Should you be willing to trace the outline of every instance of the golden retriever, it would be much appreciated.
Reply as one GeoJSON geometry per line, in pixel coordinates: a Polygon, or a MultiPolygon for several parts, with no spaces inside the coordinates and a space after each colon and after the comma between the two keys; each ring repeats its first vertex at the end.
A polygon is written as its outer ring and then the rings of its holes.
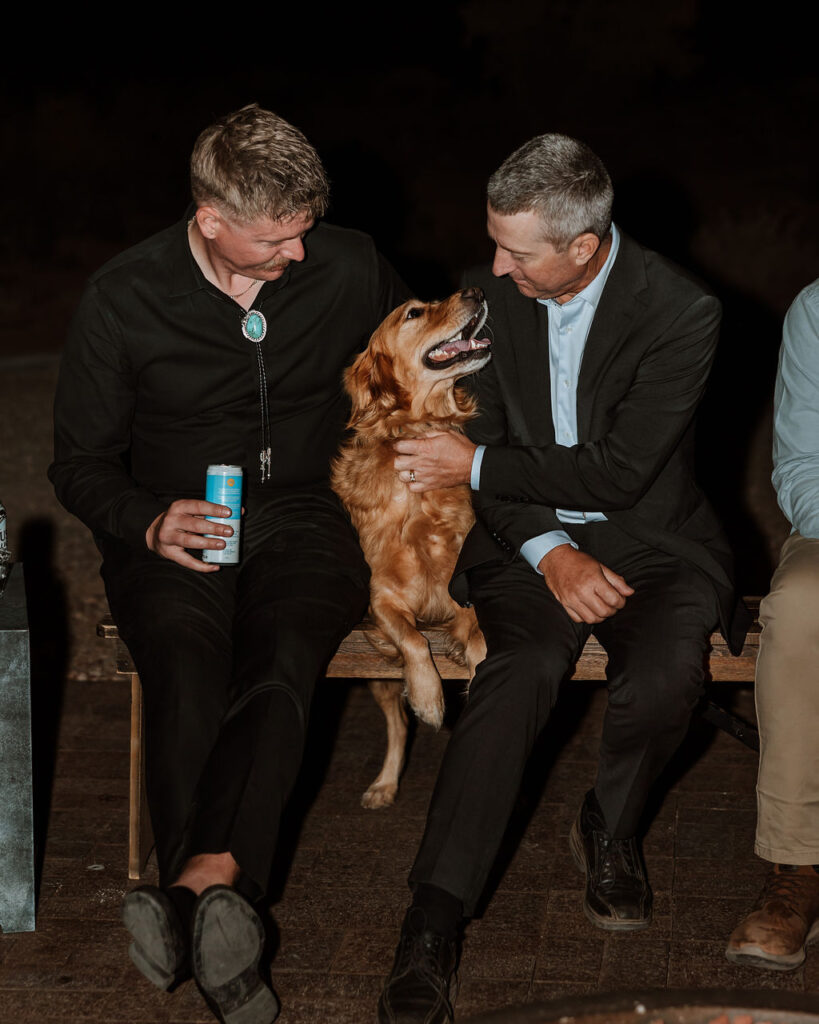
{"type": "Polygon", "coordinates": [[[393,804],[403,763],[407,728],[401,689],[418,717],[438,729],[443,721],[444,703],[441,681],[426,641],[416,626],[445,625],[450,641],[448,655],[469,668],[470,679],[486,651],[473,609],[459,607],[449,595],[448,585],[459,551],[474,520],[468,485],[417,493],[411,491],[394,470],[394,440],[421,436],[430,431],[459,430],[475,413],[475,402],[454,385],[457,379],[481,369],[491,359],[489,340],[477,337],[488,315],[482,290],[470,287],[441,302],[423,303],[413,299],[394,310],[374,333],[367,348],[345,373],[345,386],[352,400],[351,435],[332,464],[332,485],[350,513],[371,571],[370,614],[377,631],[369,636],[375,646],[402,659],[404,683],[374,679],[369,685],[387,720],[388,748],[382,771],[361,799],[365,808],[393,804]]]}

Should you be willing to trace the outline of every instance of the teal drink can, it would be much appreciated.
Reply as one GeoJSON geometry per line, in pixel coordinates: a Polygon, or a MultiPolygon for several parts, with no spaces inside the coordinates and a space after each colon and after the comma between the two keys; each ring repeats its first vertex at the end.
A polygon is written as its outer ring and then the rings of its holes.
{"type": "Polygon", "coordinates": [[[232,465],[216,464],[207,467],[205,500],[231,508],[230,518],[208,517],[209,521],[230,525],[234,531],[232,536],[222,538],[225,542],[225,549],[203,549],[202,558],[203,562],[227,565],[234,565],[239,563],[243,471],[241,467],[232,465]]]}

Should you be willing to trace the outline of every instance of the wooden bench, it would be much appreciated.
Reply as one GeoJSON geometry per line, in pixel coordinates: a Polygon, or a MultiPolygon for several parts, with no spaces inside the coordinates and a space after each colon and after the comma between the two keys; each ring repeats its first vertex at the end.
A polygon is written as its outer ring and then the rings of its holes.
{"type": "MultiPolygon", "coordinates": [[[[131,715],[128,874],[131,879],[140,879],[153,845],[153,840],[145,793],[142,695],[139,677],[126,646],[119,637],[116,625],[109,616],[98,622],[97,635],[116,642],[116,672],[131,678],[131,715]]],[[[365,620],[345,638],[328,667],[326,678],[374,680],[401,680],[401,666],[377,651],[366,637],[371,625],[365,620]]],[[[707,667],[709,680],[716,683],[753,683],[759,640],[758,607],[760,598],[746,598],[745,602],[755,617],[741,652],[737,657],[731,654],[721,634],[715,633],[711,636],[707,667]]],[[[707,696],[699,709],[703,717],[754,749],[759,750],[758,736],[755,727],[736,717],[707,696]]],[[[595,681],[604,680],[607,657],[601,645],[592,637],[587,642],[571,678],[575,680],[595,681]]],[[[423,630],[442,680],[468,679],[467,669],[451,660],[444,653],[443,633],[440,629],[423,630]]]]}

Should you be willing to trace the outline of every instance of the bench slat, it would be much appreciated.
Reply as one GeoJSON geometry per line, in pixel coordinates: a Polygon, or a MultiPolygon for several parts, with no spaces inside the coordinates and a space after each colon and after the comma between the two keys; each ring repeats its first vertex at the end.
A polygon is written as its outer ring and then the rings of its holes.
{"type": "MultiPolygon", "coordinates": [[[[371,621],[365,618],[343,641],[328,667],[326,674],[328,678],[399,679],[403,676],[400,662],[390,658],[379,650],[368,640],[367,635],[373,628],[371,621]]],[[[754,619],[741,652],[737,657],[731,654],[722,635],[716,631],[710,638],[709,673],[711,680],[727,682],[748,682],[753,680],[758,649],[760,631],[757,617],[759,598],[744,598],[754,619]]],[[[421,630],[427,640],[437,668],[442,679],[468,679],[467,669],[446,657],[446,634],[439,628],[421,630]]],[[[589,637],[571,679],[592,681],[605,679],[606,653],[595,637],[589,637]]],[[[124,643],[120,640],[116,624],[109,616],[98,622],[97,633],[103,638],[117,640],[117,673],[130,674],[136,671],[124,643]]]]}

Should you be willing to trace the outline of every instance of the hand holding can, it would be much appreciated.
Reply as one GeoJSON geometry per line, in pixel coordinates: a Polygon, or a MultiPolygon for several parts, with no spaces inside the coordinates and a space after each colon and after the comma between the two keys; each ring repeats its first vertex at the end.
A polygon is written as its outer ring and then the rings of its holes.
{"type": "MultiPolygon", "coordinates": [[[[203,549],[202,558],[203,562],[230,565],[238,564],[240,557],[240,539],[243,471],[241,467],[233,465],[215,464],[207,467],[205,500],[231,508],[231,513],[229,519],[208,517],[209,521],[218,522],[233,528],[233,535],[229,537],[218,537],[226,542],[224,549],[203,549]]],[[[217,534],[205,534],[216,538],[217,534]]]]}

